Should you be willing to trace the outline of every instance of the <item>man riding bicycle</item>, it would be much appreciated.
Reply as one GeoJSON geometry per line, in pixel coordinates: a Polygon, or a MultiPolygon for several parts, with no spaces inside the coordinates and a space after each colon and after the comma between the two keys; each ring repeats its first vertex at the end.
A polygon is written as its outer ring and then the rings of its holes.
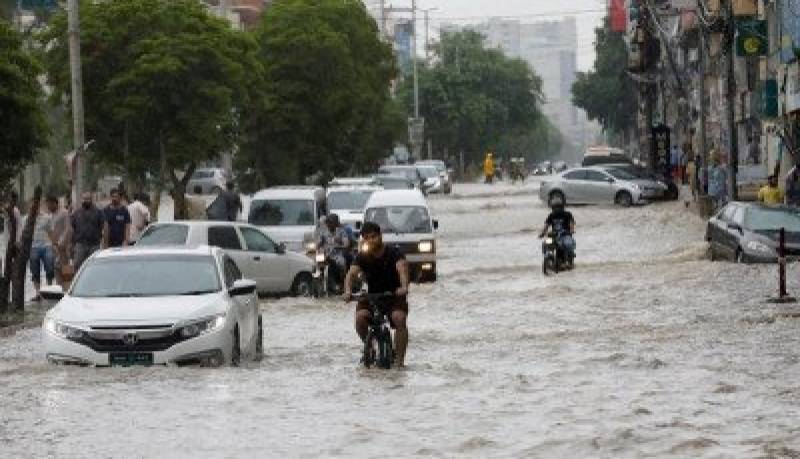
{"type": "Polygon", "coordinates": [[[557,197],[551,200],[550,205],[552,210],[546,219],[545,226],[538,238],[543,238],[552,227],[558,246],[567,253],[569,259],[574,259],[576,245],[573,236],[575,232],[575,220],[570,212],[565,210],[564,202],[557,197]]]}
{"type": "MultiPolygon", "coordinates": [[[[345,281],[345,291],[343,297],[346,302],[352,301],[352,287],[353,281],[360,273],[364,274],[370,294],[393,292],[395,296],[391,300],[390,323],[395,330],[394,343],[394,348],[396,352],[396,365],[403,367],[408,340],[408,332],[406,324],[408,309],[407,297],[409,286],[408,266],[404,255],[395,247],[387,246],[383,244],[380,226],[373,222],[364,222],[360,233],[363,240],[361,250],[347,274],[345,281]]],[[[355,328],[362,341],[366,340],[370,319],[370,305],[365,301],[359,301],[355,315],[355,328]]]]}

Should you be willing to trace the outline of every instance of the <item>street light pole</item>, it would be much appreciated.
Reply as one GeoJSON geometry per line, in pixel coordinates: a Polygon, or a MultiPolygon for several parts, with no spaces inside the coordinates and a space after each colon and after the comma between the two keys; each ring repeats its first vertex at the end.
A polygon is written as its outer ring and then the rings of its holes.
{"type": "Polygon", "coordinates": [[[416,10],[416,0],[412,0],[412,29],[413,33],[412,38],[412,48],[411,52],[413,71],[414,101],[414,108],[415,118],[419,118],[419,101],[418,78],[417,53],[417,30],[416,23],[417,19],[416,10]]]}
{"type": "Polygon", "coordinates": [[[75,176],[72,193],[73,202],[77,202],[81,193],[87,189],[85,182],[86,161],[84,147],[84,109],[83,105],[80,42],[79,0],[68,0],[68,33],[69,57],[71,80],[71,95],[73,115],[73,144],[75,151],[75,176]]]}

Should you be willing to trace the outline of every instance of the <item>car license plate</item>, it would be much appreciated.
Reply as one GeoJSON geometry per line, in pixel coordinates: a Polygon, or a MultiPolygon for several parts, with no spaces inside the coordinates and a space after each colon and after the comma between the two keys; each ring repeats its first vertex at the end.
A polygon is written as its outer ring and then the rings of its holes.
{"type": "Polygon", "coordinates": [[[153,353],[111,353],[109,357],[110,366],[123,366],[146,365],[153,365],[153,353]]]}

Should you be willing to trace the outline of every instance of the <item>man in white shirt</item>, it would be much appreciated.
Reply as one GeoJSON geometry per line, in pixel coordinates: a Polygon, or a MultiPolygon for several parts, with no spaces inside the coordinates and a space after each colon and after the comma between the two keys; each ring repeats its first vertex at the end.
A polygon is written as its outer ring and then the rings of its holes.
{"type": "Polygon", "coordinates": [[[35,223],[32,240],[29,263],[32,279],[36,294],[33,301],[41,301],[40,291],[41,285],[41,272],[44,268],[47,285],[51,285],[55,277],[55,261],[54,242],[56,238],[54,231],[54,214],[58,206],[58,202],[56,198],[52,196],[48,196],[45,201],[46,205],[40,207],[35,223]]]}
{"type": "Polygon", "coordinates": [[[128,211],[130,215],[131,222],[130,229],[130,235],[129,239],[132,244],[138,240],[144,230],[150,222],[150,213],[149,208],[146,203],[149,200],[147,195],[143,193],[134,193],[134,201],[128,205],[128,211]]]}

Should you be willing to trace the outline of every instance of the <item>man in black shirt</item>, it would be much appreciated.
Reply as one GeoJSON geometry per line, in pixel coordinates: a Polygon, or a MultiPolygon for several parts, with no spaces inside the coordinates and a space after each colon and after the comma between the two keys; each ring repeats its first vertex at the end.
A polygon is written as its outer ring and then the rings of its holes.
{"type": "Polygon", "coordinates": [[[552,199],[551,204],[552,211],[546,219],[545,226],[538,238],[543,238],[547,234],[549,229],[552,229],[558,239],[559,246],[566,251],[570,258],[574,258],[576,245],[573,236],[575,229],[575,221],[571,213],[565,210],[563,202],[559,199],[552,199]]]}
{"type": "MultiPolygon", "coordinates": [[[[395,293],[390,319],[395,331],[394,347],[398,366],[403,366],[408,340],[408,333],[406,322],[408,311],[407,297],[409,284],[408,267],[404,256],[398,249],[384,245],[382,239],[380,226],[372,222],[365,222],[360,233],[365,245],[348,272],[345,281],[344,301],[348,302],[352,300],[352,283],[354,278],[363,273],[366,279],[369,293],[380,293],[391,292],[395,293]]],[[[368,303],[360,302],[356,308],[355,323],[355,328],[362,341],[366,339],[370,317],[370,308],[368,303]]]]}

